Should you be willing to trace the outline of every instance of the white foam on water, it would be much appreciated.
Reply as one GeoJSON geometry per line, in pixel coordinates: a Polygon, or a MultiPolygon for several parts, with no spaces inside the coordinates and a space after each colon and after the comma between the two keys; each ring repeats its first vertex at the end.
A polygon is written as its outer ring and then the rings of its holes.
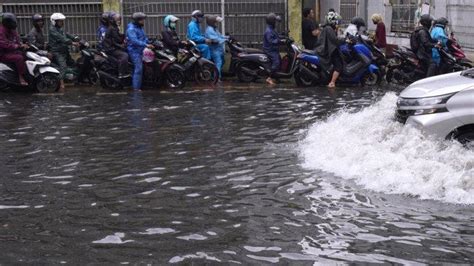
{"type": "Polygon", "coordinates": [[[11,205],[0,205],[0,210],[3,209],[23,209],[31,207],[27,205],[19,205],[15,206],[11,205]]]}
{"type": "Polygon", "coordinates": [[[149,235],[162,234],[175,233],[176,231],[175,229],[169,228],[151,228],[144,230],[147,232],[140,232],[139,234],[149,235]]]}
{"type": "Polygon", "coordinates": [[[397,96],[393,93],[389,93],[378,102],[356,113],[342,111],[330,117],[325,121],[318,122],[310,127],[304,140],[300,142],[298,149],[303,159],[303,166],[310,169],[317,169],[333,173],[338,176],[347,179],[354,179],[356,183],[367,189],[385,193],[392,193],[413,195],[423,199],[433,199],[453,203],[474,204],[474,151],[463,148],[459,143],[431,138],[424,135],[418,130],[412,127],[403,125],[393,120],[397,96]]]}
{"type": "Polygon", "coordinates": [[[126,240],[124,241],[121,239],[125,237],[125,234],[120,232],[118,232],[113,235],[109,235],[102,239],[94,241],[91,243],[100,244],[122,244],[130,242],[134,242],[134,240],[126,240]]]}
{"type": "Polygon", "coordinates": [[[211,256],[203,252],[196,252],[196,254],[190,254],[182,256],[175,256],[169,260],[169,263],[177,263],[182,262],[187,259],[201,259],[219,262],[221,262],[221,260],[213,256],[211,256]]]}

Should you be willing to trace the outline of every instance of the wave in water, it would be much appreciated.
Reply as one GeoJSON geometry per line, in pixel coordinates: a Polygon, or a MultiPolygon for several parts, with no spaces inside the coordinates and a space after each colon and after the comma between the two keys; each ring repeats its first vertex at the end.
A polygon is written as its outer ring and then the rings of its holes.
{"type": "Polygon", "coordinates": [[[311,126],[305,138],[299,145],[299,150],[303,159],[303,166],[310,169],[319,169],[347,179],[354,179],[357,183],[365,188],[380,192],[406,194],[417,196],[422,199],[433,199],[453,203],[474,204],[474,151],[469,151],[456,142],[436,140],[425,136],[417,129],[393,121],[396,99],[395,93],[389,93],[378,102],[373,105],[355,113],[342,111],[330,117],[325,121],[318,122],[311,126]]]}

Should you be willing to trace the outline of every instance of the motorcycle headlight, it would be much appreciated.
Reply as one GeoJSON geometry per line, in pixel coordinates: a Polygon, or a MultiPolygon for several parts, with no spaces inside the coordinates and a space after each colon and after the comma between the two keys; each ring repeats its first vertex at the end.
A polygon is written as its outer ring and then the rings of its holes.
{"type": "Polygon", "coordinates": [[[432,114],[433,113],[445,112],[448,111],[446,107],[447,102],[454,94],[447,94],[433,97],[415,98],[399,98],[397,102],[397,107],[399,110],[410,111],[412,115],[432,114]]]}

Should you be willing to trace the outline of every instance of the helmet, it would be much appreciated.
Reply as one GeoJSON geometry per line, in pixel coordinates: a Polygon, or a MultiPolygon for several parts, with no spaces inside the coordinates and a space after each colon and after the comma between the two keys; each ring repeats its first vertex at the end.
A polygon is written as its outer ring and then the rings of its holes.
{"type": "Polygon", "coordinates": [[[147,17],[145,13],[141,12],[136,12],[132,14],[132,18],[134,22],[137,22],[141,20],[146,19],[146,17],[147,17]]]}
{"type": "Polygon", "coordinates": [[[147,63],[153,62],[155,58],[155,54],[154,51],[148,48],[145,48],[143,51],[143,61],[147,63]]]}
{"type": "Polygon", "coordinates": [[[351,24],[352,24],[356,25],[358,30],[362,27],[366,27],[366,23],[364,19],[361,17],[355,16],[357,17],[355,17],[351,20],[351,24]]]}
{"type": "Polygon", "coordinates": [[[100,20],[100,23],[103,25],[108,25],[111,12],[107,12],[109,11],[102,13],[100,20]]]}
{"type": "Polygon", "coordinates": [[[120,19],[121,17],[119,13],[114,12],[110,12],[108,18],[107,17],[108,23],[115,25],[117,25],[116,18],[120,19]]]}
{"type": "Polygon", "coordinates": [[[34,14],[32,17],[32,21],[33,25],[35,25],[36,26],[38,22],[43,22],[44,24],[44,19],[42,15],[37,13],[38,14],[34,14]]]}
{"type": "Polygon", "coordinates": [[[16,29],[17,25],[17,21],[16,16],[12,13],[3,13],[2,21],[2,25],[6,27],[6,28],[11,30],[16,29]]]}
{"type": "Polygon", "coordinates": [[[211,15],[206,18],[206,23],[211,26],[215,27],[217,23],[218,22],[222,22],[223,20],[223,18],[219,16],[213,15],[211,15]]]}
{"type": "Polygon", "coordinates": [[[444,28],[448,25],[449,21],[448,22],[447,18],[443,17],[440,18],[435,21],[435,24],[442,27],[443,28],[444,28]]]}
{"type": "Polygon", "coordinates": [[[280,22],[281,21],[281,17],[277,15],[274,13],[269,13],[266,17],[266,22],[268,25],[275,26],[276,22],[280,22]]]}
{"type": "Polygon", "coordinates": [[[204,17],[204,13],[200,10],[194,10],[191,15],[193,17],[197,19],[200,18],[204,17]]]}
{"type": "Polygon", "coordinates": [[[176,29],[176,23],[179,19],[179,18],[173,15],[168,15],[164,18],[163,22],[164,26],[173,29],[173,30],[176,29]]]}
{"type": "Polygon", "coordinates": [[[341,16],[335,12],[333,11],[329,11],[326,17],[326,23],[333,26],[340,24],[341,16]]]}
{"type": "Polygon", "coordinates": [[[53,13],[50,18],[51,23],[55,26],[56,25],[56,21],[59,20],[64,20],[67,18],[61,13],[53,13]]]}
{"type": "Polygon", "coordinates": [[[425,14],[420,17],[420,21],[419,21],[421,25],[427,28],[430,28],[432,23],[433,19],[429,14],[425,14]]]}

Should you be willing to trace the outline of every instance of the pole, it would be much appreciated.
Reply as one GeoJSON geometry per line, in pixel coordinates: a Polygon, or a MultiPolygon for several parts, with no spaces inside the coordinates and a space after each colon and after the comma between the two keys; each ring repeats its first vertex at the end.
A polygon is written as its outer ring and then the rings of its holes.
{"type": "Polygon", "coordinates": [[[224,20],[222,22],[222,34],[226,35],[225,19],[225,0],[221,0],[221,16],[224,20]]]}

